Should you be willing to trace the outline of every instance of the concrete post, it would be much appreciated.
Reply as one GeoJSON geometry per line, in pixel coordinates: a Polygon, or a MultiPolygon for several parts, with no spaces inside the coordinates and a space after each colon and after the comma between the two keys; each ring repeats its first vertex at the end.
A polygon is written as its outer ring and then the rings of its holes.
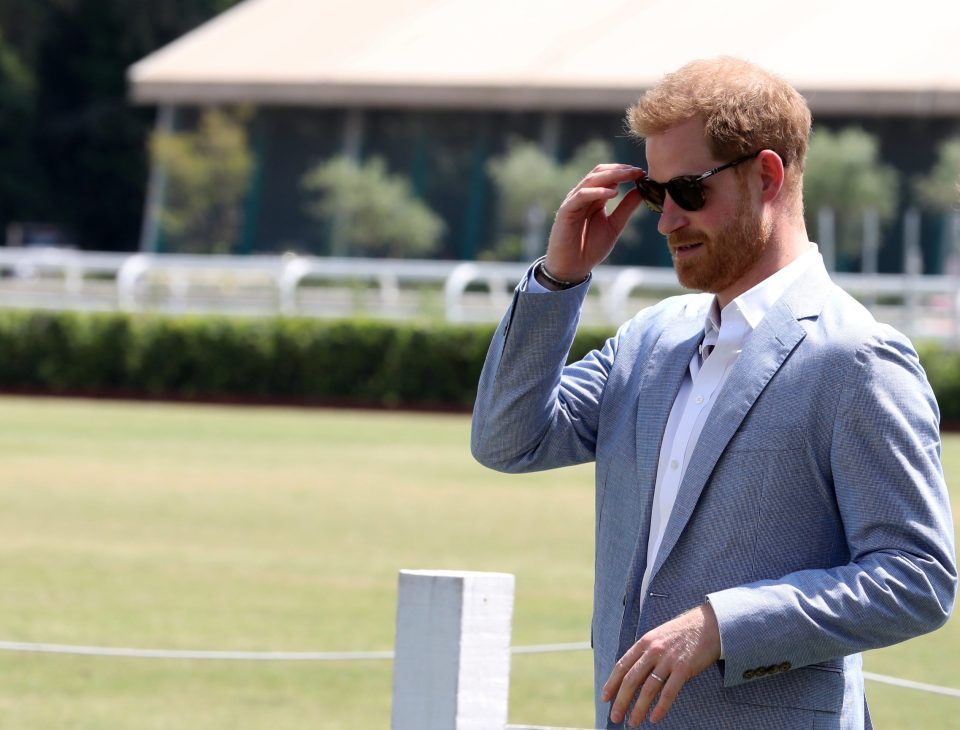
{"type": "Polygon", "coordinates": [[[496,573],[404,570],[399,577],[396,648],[393,685],[392,730],[502,730],[506,727],[509,683],[511,623],[514,598],[514,575],[496,573]]]}

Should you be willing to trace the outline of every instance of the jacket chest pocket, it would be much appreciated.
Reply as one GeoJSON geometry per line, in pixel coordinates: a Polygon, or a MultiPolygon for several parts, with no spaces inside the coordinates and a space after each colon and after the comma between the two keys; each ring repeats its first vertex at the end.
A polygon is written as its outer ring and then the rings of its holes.
{"type": "Polygon", "coordinates": [[[754,579],[771,578],[806,568],[823,567],[845,560],[841,521],[830,473],[818,466],[819,461],[808,439],[797,429],[753,429],[743,432],[733,439],[725,456],[732,466],[722,480],[728,484],[726,500],[746,500],[741,512],[750,524],[753,542],[752,561],[754,579]]]}

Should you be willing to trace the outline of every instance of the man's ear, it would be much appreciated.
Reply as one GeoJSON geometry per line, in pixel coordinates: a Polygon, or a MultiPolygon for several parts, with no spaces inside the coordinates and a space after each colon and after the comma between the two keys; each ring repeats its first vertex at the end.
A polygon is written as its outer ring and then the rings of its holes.
{"type": "Polygon", "coordinates": [[[765,149],[757,156],[760,170],[762,200],[766,203],[771,202],[778,197],[785,181],[785,172],[783,162],[779,155],[772,150],[765,149]]]}

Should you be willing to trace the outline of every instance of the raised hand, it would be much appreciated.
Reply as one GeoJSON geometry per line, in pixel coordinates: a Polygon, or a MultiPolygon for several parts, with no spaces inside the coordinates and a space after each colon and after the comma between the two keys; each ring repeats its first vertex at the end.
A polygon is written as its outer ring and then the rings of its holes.
{"type": "Polygon", "coordinates": [[[564,281],[581,281],[608,256],[631,215],[642,201],[637,189],[631,189],[610,214],[605,211],[606,203],[617,196],[618,184],[631,182],[645,175],[642,169],[624,164],[603,164],[597,166],[570,191],[557,212],[550,236],[545,265],[552,276],[564,281]]]}

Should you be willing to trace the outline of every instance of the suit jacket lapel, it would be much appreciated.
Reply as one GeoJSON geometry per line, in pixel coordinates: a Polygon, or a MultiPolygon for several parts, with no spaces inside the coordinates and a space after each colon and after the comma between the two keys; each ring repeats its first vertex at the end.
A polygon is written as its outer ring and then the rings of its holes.
{"type": "Polygon", "coordinates": [[[696,444],[671,513],[651,577],[655,576],[680,537],[718,460],[756,400],[789,355],[806,334],[797,320],[806,317],[817,316],[821,310],[830,282],[822,268],[816,267],[799,278],[767,314],[751,335],[732,368],[696,444]]]}
{"type": "Polygon", "coordinates": [[[692,358],[703,337],[703,326],[707,308],[711,299],[704,297],[685,311],[681,317],[664,330],[653,347],[645,363],[637,387],[638,391],[636,433],[637,465],[636,486],[637,513],[640,521],[637,527],[637,540],[627,575],[626,597],[631,598],[627,605],[632,604],[632,593],[639,587],[641,578],[645,570],[651,510],[660,448],[668,417],[692,358]]]}

